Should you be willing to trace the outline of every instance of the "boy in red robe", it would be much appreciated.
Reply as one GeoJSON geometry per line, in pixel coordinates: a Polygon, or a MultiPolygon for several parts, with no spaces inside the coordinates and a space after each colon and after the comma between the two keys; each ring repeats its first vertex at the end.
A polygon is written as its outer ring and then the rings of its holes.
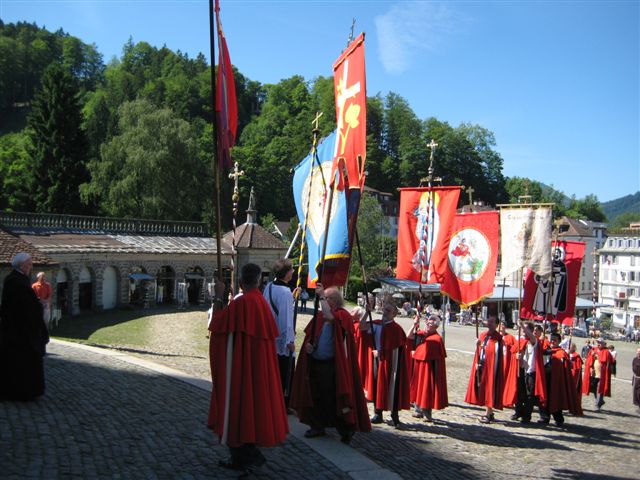
{"type": "Polygon", "coordinates": [[[504,383],[503,402],[503,406],[514,407],[517,401],[518,357],[517,359],[518,349],[518,340],[512,335],[508,333],[504,323],[500,323],[498,330],[502,336],[503,340],[504,374],[505,384],[504,383]]]}
{"type": "Polygon", "coordinates": [[[547,399],[543,356],[545,352],[543,348],[544,343],[541,338],[542,329],[535,327],[532,322],[526,323],[520,321],[520,328],[524,335],[520,340],[517,357],[519,366],[517,382],[517,402],[515,406],[515,413],[511,416],[512,420],[520,419],[521,423],[526,424],[530,422],[534,405],[543,406],[547,399]]]}
{"type": "Polygon", "coordinates": [[[284,442],[288,429],[288,424],[275,348],[275,340],[279,335],[273,315],[266,301],[258,288],[262,269],[257,265],[249,263],[242,267],[239,281],[243,292],[223,308],[224,283],[216,281],[215,286],[216,295],[213,316],[210,326],[210,358],[212,377],[212,392],[208,420],[208,426],[218,434],[221,444],[228,446],[231,456],[229,460],[220,461],[220,466],[236,470],[245,471],[261,465],[266,461],[257,446],[269,447],[284,442]]]}
{"type": "Polygon", "coordinates": [[[489,315],[487,319],[488,330],[479,335],[476,344],[476,350],[473,362],[467,390],[464,402],[471,404],[485,406],[485,414],[478,419],[482,423],[490,423],[495,419],[493,409],[503,410],[503,388],[504,384],[503,371],[503,346],[502,337],[496,329],[497,325],[495,315],[489,315]]]}
{"type": "MultiPolygon", "coordinates": [[[[432,409],[440,410],[448,407],[448,396],[446,374],[446,350],[442,338],[437,331],[440,321],[440,316],[433,314],[428,317],[425,331],[417,331],[418,340],[416,349],[413,353],[414,368],[411,386],[411,402],[415,404],[416,412],[413,417],[423,418],[428,422],[432,422],[432,409]]],[[[413,339],[415,326],[409,335],[410,344],[413,339]]]]}
{"type": "Polygon", "coordinates": [[[555,332],[550,334],[550,345],[549,362],[545,366],[545,371],[547,391],[547,401],[545,405],[540,407],[540,418],[539,423],[548,424],[552,415],[557,426],[562,426],[564,422],[563,410],[567,410],[576,415],[582,415],[582,411],[578,404],[572,376],[569,356],[566,351],[559,346],[561,337],[559,333],[555,332]]]}
{"type": "Polygon", "coordinates": [[[383,410],[391,411],[392,424],[397,428],[400,424],[398,411],[410,408],[409,390],[410,384],[408,357],[408,352],[406,346],[406,335],[402,327],[394,321],[398,309],[393,302],[385,301],[383,305],[382,319],[374,321],[372,326],[363,319],[360,324],[361,342],[368,347],[368,358],[369,362],[365,384],[366,399],[374,403],[375,414],[371,419],[371,423],[378,424],[383,422],[383,410]]]}
{"type": "Polygon", "coordinates": [[[582,391],[584,395],[594,394],[595,400],[595,407],[598,412],[604,404],[604,396],[611,397],[611,372],[613,359],[609,351],[606,347],[606,341],[602,338],[598,338],[596,347],[591,349],[588,353],[585,362],[582,391]]]}
{"type": "Polygon", "coordinates": [[[296,411],[301,422],[311,426],[305,433],[305,437],[310,438],[324,436],[326,427],[336,427],[343,443],[349,444],[356,431],[366,432],[371,430],[367,407],[362,388],[357,361],[352,317],[344,307],[344,301],[338,288],[330,287],[325,291],[321,283],[317,283],[316,291],[322,311],[317,313],[305,329],[305,337],[300,353],[294,376],[290,405],[296,411]]]}

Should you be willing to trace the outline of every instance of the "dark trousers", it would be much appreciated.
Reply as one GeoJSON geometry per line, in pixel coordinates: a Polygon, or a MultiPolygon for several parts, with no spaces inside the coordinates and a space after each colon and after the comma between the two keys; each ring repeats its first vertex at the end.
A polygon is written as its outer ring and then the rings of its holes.
{"type": "Polygon", "coordinates": [[[309,372],[311,393],[314,405],[312,417],[310,425],[313,429],[323,429],[326,427],[335,427],[340,435],[347,435],[353,433],[353,429],[347,424],[341,416],[337,415],[336,392],[336,376],[335,359],[321,360],[317,360],[309,357],[310,368],[309,372]]]}
{"type": "Polygon", "coordinates": [[[289,395],[291,391],[291,387],[293,378],[294,357],[287,355],[277,355],[278,363],[280,374],[281,384],[283,392],[285,404],[287,408],[289,405],[289,395]]]}
{"type": "Polygon", "coordinates": [[[254,466],[261,465],[266,459],[255,444],[245,444],[238,447],[229,447],[232,463],[238,466],[254,466]]]}
{"type": "Polygon", "coordinates": [[[530,420],[534,406],[536,402],[535,391],[535,378],[536,372],[526,374],[524,369],[520,369],[518,378],[517,389],[517,402],[515,408],[515,413],[522,419],[526,421],[530,420]]]}

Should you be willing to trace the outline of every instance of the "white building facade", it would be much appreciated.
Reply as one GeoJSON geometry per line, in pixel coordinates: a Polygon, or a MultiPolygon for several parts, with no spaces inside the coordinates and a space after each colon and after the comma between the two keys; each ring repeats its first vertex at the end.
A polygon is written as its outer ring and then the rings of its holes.
{"type": "Polygon", "coordinates": [[[599,259],[599,302],[611,306],[599,308],[599,314],[611,316],[614,328],[640,328],[640,231],[625,233],[613,234],[607,239],[605,245],[598,251],[599,259]]]}

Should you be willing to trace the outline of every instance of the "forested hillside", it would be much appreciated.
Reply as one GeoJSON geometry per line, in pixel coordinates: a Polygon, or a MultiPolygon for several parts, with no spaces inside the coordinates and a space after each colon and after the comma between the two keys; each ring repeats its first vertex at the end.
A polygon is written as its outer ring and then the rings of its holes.
{"type": "MultiPolygon", "coordinates": [[[[0,209],[184,220],[212,220],[213,189],[210,67],[202,54],[192,59],[186,54],[131,41],[124,45],[121,57],[105,65],[97,48],[63,31],[51,32],[28,23],[4,24],[0,23],[0,209]]],[[[490,204],[511,202],[527,192],[534,201],[553,201],[559,192],[544,189],[536,180],[503,177],[503,159],[495,150],[496,140],[493,133],[480,125],[466,124],[454,126],[435,118],[419,118],[405,99],[392,92],[367,97],[367,185],[397,195],[397,186],[416,186],[427,173],[429,150],[425,145],[433,138],[439,145],[435,157],[435,173],[446,184],[472,186],[475,198],[490,204]]],[[[242,212],[251,186],[256,187],[259,214],[288,220],[295,212],[291,191],[291,170],[310,150],[312,120],[318,111],[324,112],[320,126],[323,135],[335,128],[333,78],[321,76],[310,80],[297,75],[274,84],[263,84],[234,70],[239,108],[239,128],[237,144],[232,153],[246,174],[240,182],[242,212]]],[[[569,214],[594,220],[605,219],[595,195],[556,206],[556,214],[569,214]]],[[[230,181],[223,175],[223,226],[230,226],[230,181]]],[[[330,71],[330,66],[318,65],[318,71],[330,71]]]]}

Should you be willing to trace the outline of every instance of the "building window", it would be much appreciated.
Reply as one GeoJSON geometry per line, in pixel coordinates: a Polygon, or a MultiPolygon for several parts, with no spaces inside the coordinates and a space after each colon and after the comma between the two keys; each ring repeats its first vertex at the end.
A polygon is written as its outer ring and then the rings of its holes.
{"type": "Polygon", "coordinates": [[[588,290],[592,290],[592,284],[590,280],[588,283],[588,290]]]}
{"type": "Polygon", "coordinates": [[[581,282],[581,290],[584,291],[585,289],[585,282],[581,282]]]}
{"type": "Polygon", "coordinates": [[[617,255],[612,255],[612,264],[616,265],[617,263],[618,265],[618,259],[617,255]]]}
{"type": "Polygon", "coordinates": [[[618,239],[617,244],[617,245],[620,249],[623,245],[623,241],[622,239],[618,239]]]}
{"type": "Polygon", "coordinates": [[[609,239],[608,241],[608,245],[609,247],[613,247],[614,246],[614,242],[613,239],[609,239]]]}
{"type": "Polygon", "coordinates": [[[636,256],[632,255],[630,257],[630,266],[635,266],[636,262],[635,261],[635,257],[636,256]]]}

